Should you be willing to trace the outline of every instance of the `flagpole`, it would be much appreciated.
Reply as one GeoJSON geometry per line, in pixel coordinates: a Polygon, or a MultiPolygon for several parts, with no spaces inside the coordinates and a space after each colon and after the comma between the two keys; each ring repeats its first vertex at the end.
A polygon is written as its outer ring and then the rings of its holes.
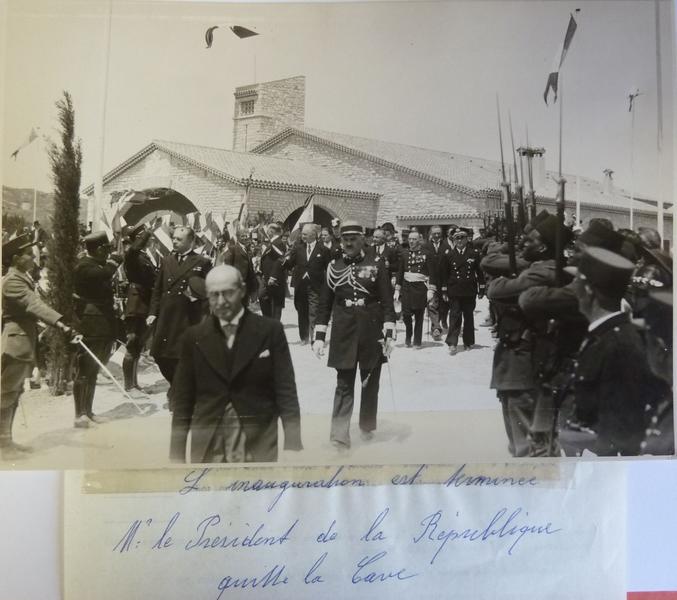
{"type": "Polygon", "coordinates": [[[565,187],[566,181],[562,174],[562,148],[563,126],[563,94],[562,77],[560,72],[559,79],[559,148],[558,169],[559,173],[558,186],[558,192],[556,198],[556,211],[558,226],[556,227],[555,244],[556,255],[555,260],[557,285],[562,286],[564,264],[563,237],[565,197],[565,187]]]}
{"type": "Polygon", "coordinates": [[[92,229],[96,231],[101,229],[100,221],[102,212],[103,198],[103,181],[104,165],[105,135],[108,87],[110,60],[111,36],[111,32],[113,1],[109,0],[107,21],[105,29],[104,46],[105,55],[104,60],[105,63],[102,86],[101,109],[101,117],[99,137],[99,158],[96,178],[95,183],[93,213],[93,222],[92,229]]]}
{"type": "Polygon", "coordinates": [[[629,227],[632,231],[634,228],[634,157],[634,140],[635,118],[635,102],[631,101],[632,103],[630,108],[631,114],[631,129],[630,152],[630,203],[629,218],[630,220],[629,227]]]}
{"type": "Polygon", "coordinates": [[[664,214],[662,176],[662,72],[662,62],[660,42],[660,10],[659,1],[655,0],[654,5],[655,9],[656,51],[656,75],[657,97],[657,151],[658,173],[657,215],[657,227],[662,243],[664,234],[664,214]]]}

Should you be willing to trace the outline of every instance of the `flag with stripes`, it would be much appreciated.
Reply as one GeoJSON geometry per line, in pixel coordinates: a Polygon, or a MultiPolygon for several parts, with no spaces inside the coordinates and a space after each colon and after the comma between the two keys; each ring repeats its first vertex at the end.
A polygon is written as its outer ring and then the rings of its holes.
{"type": "Polygon", "coordinates": [[[34,140],[38,138],[38,134],[39,128],[32,128],[26,140],[16,149],[11,153],[11,157],[15,160],[17,159],[19,152],[31,144],[34,140]]]}
{"type": "Polygon", "coordinates": [[[304,206],[303,210],[296,223],[291,232],[293,232],[300,228],[301,225],[307,223],[312,223],[314,216],[314,194],[310,194],[306,200],[304,206]]]}
{"type": "Polygon", "coordinates": [[[543,97],[547,106],[551,90],[553,95],[553,103],[557,101],[559,73],[562,66],[577,27],[577,22],[574,14],[578,16],[581,9],[576,9],[575,13],[571,14],[563,42],[554,58],[552,71],[549,73],[543,97]]]}

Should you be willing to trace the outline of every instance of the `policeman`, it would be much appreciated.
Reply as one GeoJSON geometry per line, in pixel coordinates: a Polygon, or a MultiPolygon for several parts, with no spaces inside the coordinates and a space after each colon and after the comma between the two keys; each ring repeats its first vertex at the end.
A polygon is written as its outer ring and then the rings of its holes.
{"type": "MultiPolygon", "coordinates": [[[[114,310],[114,293],[112,281],[121,261],[117,255],[110,256],[110,245],[105,231],[88,234],[84,239],[86,254],[77,261],[74,271],[74,289],[75,311],[79,321],[79,328],[83,336],[83,342],[103,364],[108,362],[116,335],[116,318],[114,310]]],[[[75,366],[73,392],[75,408],[75,420],[74,424],[76,428],[87,428],[104,420],[94,415],[92,410],[99,365],[83,348],[78,347],[75,357],[75,366]]]]}
{"type": "Polygon", "coordinates": [[[364,250],[364,229],[358,222],[347,221],[341,227],[341,240],[345,255],[330,262],[321,292],[314,340],[312,348],[318,359],[324,354],[327,326],[331,317],[332,323],[328,365],[337,370],[337,380],[332,417],[330,441],[338,451],[346,451],[350,446],[349,430],[354,401],[354,388],[357,368],[359,367],[362,386],[359,426],[362,439],[366,441],[372,439],[376,424],[379,385],[382,361],[391,353],[395,328],[393,302],[387,267],[380,257],[366,254],[364,250]]]}
{"type": "Polygon", "coordinates": [[[437,289],[437,279],[438,275],[435,258],[428,252],[421,248],[421,237],[419,232],[412,232],[408,234],[409,248],[402,253],[399,271],[396,284],[395,299],[401,298],[403,320],[405,324],[405,345],[411,348],[413,335],[413,344],[415,348],[421,348],[424,313],[426,306],[432,300],[437,289]],[[412,328],[412,318],[414,322],[412,328]]]}
{"type": "Polygon", "coordinates": [[[631,322],[628,314],[621,311],[621,300],[626,291],[634,269],[633,263],[619,255],[602,248],[591,247],[584,251],[578,267],[566,267],[575,276],[574,287],[580,311],[589,322],[588,331],[579,351],[571,377],[578,408],[591,416],[592,426],[597,434],[592,450],[598,456],[639,455],[646,428],[646,404],[654,408],[662,397],[662,385],[650,370],[644,347],[638,332],[631,322]]]}
{"type": "MultiPolygon", "coordinates": [[[[149,315],[146,322],[149,326],[155,323],[151,354],[156,361],[163,376],[171,385],[179,360],[181,336],[187,327],[199,323],[207,311],[206,295],[201,295],[199,282],[192,284],[191,279],[204,280],[212,265],[209,259],[192,251],[195,240],[194,231],[188,227],[175,227],[172,236],[174,251],[164,259],[152,292],[149,315]]],[[[171,409],[171,393],[169,396],[171,409]]]]}
{"type": "Polygon", "coordinates": [[[459,334],[461,330],[461,320],[463,324],[462,340],[467,351],[475,344],[474,327],[474,311],[476,304],[476,298],[483,298],[485,291],[484,275],[480,267],[480,258],[479,253],[468,245],[468,233],[464,230],[460,229],[453,235],[454,247],[445,249],[439,262],[440,282],[443,300],[449,304],[449,328],[446,341],[450,354],[456,354],[459,334]]]}
{"type": "Polygon", "coordinates": [[[151,237],[151,232],[145,229],[143,223],[135,226],[128,226],[123,231],[123,235],[129,243],[123,262],[125,272],[128,283],[127,300],[124,313],[127,342],[123,365],[124,386],[127,391],[140,390],[137,374],[139,358],[145,342],[147,329],[146,320],[149,314],[152,291],[157,274],[159,270],[154,264],[146,253],[145,249],[151,237]]]}
{"type": "Polygon", "coordinates": [[[63,323],[62,316],[42,301],[35,290],[35,284],[28,273],[35,267],[32,246],[36,243],[28,233],[2,245],[3,267],[7,267],[8,271],[2,282],[2,338],[0,414],[0,456],[6,460],[14,460],[30,449],[13,441],[12,434],[13,421],[24,386],[24,380],[29,377],[35,360],[35,353],[38,337],[37,320],[56,327],[69,334],[73,331],[63,323]]]}

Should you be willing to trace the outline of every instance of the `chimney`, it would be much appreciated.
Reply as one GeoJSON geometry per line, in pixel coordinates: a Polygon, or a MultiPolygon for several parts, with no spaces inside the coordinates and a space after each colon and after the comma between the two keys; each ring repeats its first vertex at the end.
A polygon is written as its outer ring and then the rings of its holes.
{"type": "Polygon", "coordinates": [[[604,177],[602,183],[602,190],[604,194],[608,195],[612,195],[614,186],[612,176],[614,171],[608,168],[603,170],[604,177]]]}

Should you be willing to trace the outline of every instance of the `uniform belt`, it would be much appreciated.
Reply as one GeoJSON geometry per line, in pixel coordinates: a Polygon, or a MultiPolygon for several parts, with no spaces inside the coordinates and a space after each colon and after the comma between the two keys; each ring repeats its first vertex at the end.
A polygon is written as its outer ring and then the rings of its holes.
{"type": "Polygon", "coordinates": [[[368,298],[360,298],[355,300],[351,299],[344,299],[339,301],[340,305],[346,307],[352,308],[353,307],[363,307],[378,302],[374,299],[368,298]]]}
{"type": "Polygon", "coordinates": [[[408,282],[428,282],[428,276],[422,273],[408,272],[404,272],[404,280],[408,282]]]}

